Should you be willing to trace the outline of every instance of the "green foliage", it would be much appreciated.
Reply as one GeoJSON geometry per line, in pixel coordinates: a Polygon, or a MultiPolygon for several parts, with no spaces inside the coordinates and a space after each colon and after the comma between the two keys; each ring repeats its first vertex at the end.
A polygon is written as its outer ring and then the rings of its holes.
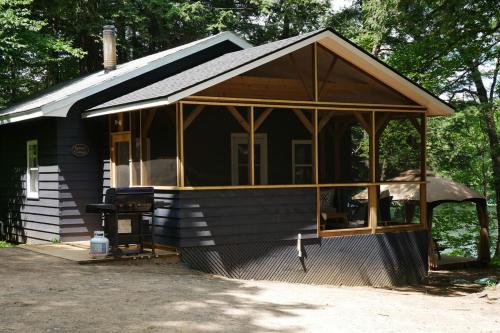
{"type": "Polygon", "coordinates": [[[466,185],[485,195],[493,195],[492,185],[491,187],[492,171],[489,153],[489,145],[487,136],[485,132],[480,111],[476,105],[472,104],[463,104],[458,107],[458,111],[451,117],[429,120],[427,145],[428,155],[427,159],[429,168],[437,171],[442,176],[447,177],[466,185]]]}
{"type": "Polygon", "coordinates": [[[0,107],[17,100],[47,86],[47,68],[51,66],[56,67],[65,62],[67,57],[81,57],[84,52],[73,47],[71,42],[56,35],[44,33],[47,23],[44,19],[34,17],[30,7],[32,0],[0,0],[0,107]]]}
{"type": "Polygon", "coordinates": [[[491,267],[496,268],[500,268],[500,257],[494,257],[491,259],[490,266],[491,267]]]}
{"type": "Polygon", "coordinates": [[[0,241],[0,248],[9,248],[13,246],[12,244],[5,241],[0,241]]]}
{"type": "MultiPolygon", "coordinates": [[[[438,240],[439,245],[445,247],[448,255],[471,257],[476,257],[479,243],[479,224],[474,203],[447,203],[438,206],[434,209],[433,226],[433,237],[438,240]]],[[[498,231],[496,221],[496,212],[495,207],[489,207],[488,211],[490,226],[490,244],[492,253],[494,252],[495,244],[498,237],[498,231]]]]}
{"type": "Polygon", "coordinates": [[[402,172],[420,168],[420,134],[410,120],[391,120],[380,137],[379,144],[380,179],[386,180],[396,177],[402,172]]]}

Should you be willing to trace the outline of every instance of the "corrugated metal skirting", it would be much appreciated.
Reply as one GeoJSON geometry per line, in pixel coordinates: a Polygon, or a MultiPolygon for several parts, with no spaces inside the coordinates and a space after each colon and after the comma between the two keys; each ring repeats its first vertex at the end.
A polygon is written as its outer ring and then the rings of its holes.
{"type": "Polygon", "coordinates": [[[427,275],[427,237],[425,231],[406,232],[313,239],[303,241],[303,258],[298,258],[297,241],[263,242],[215,246],[182,248],[181,252],[182,260],[195,269],[232,278],[283,281],[288,282],[314,284],[387,286],[396,285],[418,284],[427,275]]]}

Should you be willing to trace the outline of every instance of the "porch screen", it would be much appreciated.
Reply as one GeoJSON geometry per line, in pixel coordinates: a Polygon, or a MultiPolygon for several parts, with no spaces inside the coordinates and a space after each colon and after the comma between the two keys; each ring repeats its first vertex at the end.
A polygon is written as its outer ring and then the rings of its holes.
{"type": "MultiPolygon", "coordinates": [[[[186,186],[216,186],[249,185],[249,151],[248,147],[249,115],[248,108],[232,106],[184,105],[183,111],[184,117],[183,121],[184,139],[184,180],[186,186]]],[[[256,147],[256,154],[260,153],[260,146],[256,147]]]]}
{"type": "Polygon", "coordinates": [[[368,197],[362,194],[367,192],[367,187],[352,186],[354,187],[333,187],[321,188],[320,193],[320,232],[324,231],[344,229],[355,228],[361,228],[368,227],[368,197]]]}
{"type": "Polygon", "coordinates": [[[176,133],[176,122],[175,107],[168,107],[164,108],[142,111],[141,119],[142,131],[142,185],[175,186],[177,181],[176,133]]]}
{"type": "Polygon", "coordinates": [[[342,183],[365,182],[370,181],[369,164],[370,144],[369,133],[371,125],[370,114],[366,112],[356,112],[320,110],[318,114],[318,149],[319,177],[320,183],[342,183]]]}
{"type": "Polygon", "coordinates": [[[410,113],[378,112],[376,115],[376,166],[376,175],[378,181],[391,181],[409,171],[414,170],[419,174],[421,165],[422,142],[421,135],[424,126],[421,114],[410,113]]]}
{"type": "Polygon", "coordinates": [[[264,136],[267,138],[267,145],[262,147],[266,152],[263,161],[263,171],[267,176],[266,183],[272,185],[303,184],[313,184],[313,157],[312,138],[314,119],[312,110],[298,108],[255,108],[255,137],[264,136]]]}

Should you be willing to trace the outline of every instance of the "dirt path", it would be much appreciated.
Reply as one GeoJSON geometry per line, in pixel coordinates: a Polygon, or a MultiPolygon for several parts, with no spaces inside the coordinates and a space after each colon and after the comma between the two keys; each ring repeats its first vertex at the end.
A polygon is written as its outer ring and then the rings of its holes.
{"type": "Polygon", "coordinates": [[[138,264],[82,265],[16,248],[0,249],[0,332],[269,332],[500,332],[500,288],[478,293],[466,286],[446,288],[439,284],[450,277],[436,275],[430,287],[408,288],[397,290],[302,285],[257,281],[228,280],[194,272],[181,265],[142,263],[138,264]]]}

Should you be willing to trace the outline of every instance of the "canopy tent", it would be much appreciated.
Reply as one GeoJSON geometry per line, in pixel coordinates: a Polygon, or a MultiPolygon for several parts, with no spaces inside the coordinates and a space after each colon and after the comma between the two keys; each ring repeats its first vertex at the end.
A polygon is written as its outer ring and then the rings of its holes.
{"type": "MultiPolygon", "coordinates": [[[[433,209],[440,204],[447,203],[471,202],[475,203],[480,227],[479,260],[485,264],[490,261],[488,221],[486,210],[486,200],[484,196],[461,184],[436,176],[433,172],[428,172],[426,176],[426,186],[427,216],[429,235],[429,263],[431,268],[435,268],[437,264],[433,255],[434,251],[434,245],[432,239],[432,223],[433,209]]],[[[420,198],[419,184],[387,184],[380,186],[380,197],[391,196],[393,201],[418,201],[420,198]]],[[[388,181],[394,182],[408,182],[420,180],[420,172],[417,170],[409,170],[402,173],[398,176],[388,181]]],[[[364,200],[368,199],[368,191],[367,189],[352,197],[356,200],[364,200]]]]}

